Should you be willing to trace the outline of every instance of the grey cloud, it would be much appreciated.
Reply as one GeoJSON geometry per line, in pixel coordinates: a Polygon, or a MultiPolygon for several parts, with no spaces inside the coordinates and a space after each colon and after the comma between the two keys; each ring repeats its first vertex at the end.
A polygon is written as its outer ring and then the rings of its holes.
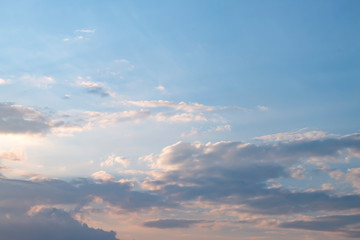
{"type": "Polygon", "coordinates": [[[323,191],[291,191],[284,188],[268,188],[267,181],[282,178],[290,178],[290,168],[294,165],[314,157],[328,158],[345,157],[340,154],[348,149],[360,150],[360,134],[355,134],[347,136],[312,140],[306,139],[297,141],[282,143],[263,144],[257,145],[249,143],[230,142],[210,143],[204,145],[196,143],[192,144],[180,142],[165,148],[157,157],[157,166],[163,169],[164,173],[160,174],[154,180],[145,182],[160,193],[179,203],[191,200],[203,200],[215,203],[225,203],[235,205],[245,205],[242,211],[270,215],[275,215],[337,210],[360,209],[360,195],[353,194],[337,196],[331,192],[323,191]]]}
{"type": "Polygon", "coordinates": [[[50,239],[55,240],[77,240],[81,239],[92,240],[118,240],[115,236],[115,232],[109,232],[98,229],[90,228],[85,224],[81,224],[75,220],[66,212],[62,210],[53,208],[54,209],[43,209],[32,216],[27,214],[15,216],[9,214],[5,217],[0,218],[0,225],[1,239],[6,240],[46,240],[50,239]]]}
{"type": "Polygon", "coordinates": [[[31,206],[45,204],[73,204],[80,208],[90,202],[94,196],[100,197],[111,204],[127,211],[134,211],[154,207],[159,207],[164,206],[168,207],[173,206],[165,201],[164,197],[153,193],[134,191],[129,183],[109,182],[96,182],[86,179],[78,179],[71,182],[67,182],[59,180],[51,180],[38,182],[4,179],[0,179],[1,197],[4,201],[0,203],[0,212],[21,212],[28,211],[31,206]]]}
{"type": "Polygon", "coordinates": [[[207,221],[200,220],[196,220],[176,219],[160,219],[162,220],[157,220],[144,222],[144,226],[152,228],[168,229],[169,228],[190,228],[192,225],[200,223],[207,222],[207,221]]]}
{"type": "Polygon", "coordinates": [[[89,93],[98,95],[102,97],[108,97],[112,95],[112,93],[108,91],[104,84],[95,82],[86,81],[82,81],[78,83],[79,86],[84,87],[87,91],[89,93]]]}
{"type": "Polygon", "coordinates": [[[344,233],[346,236],[354,238],[360,238],[360,232],[357,227],[360,223],[360,213],[355,215],[339,215],[327,216],[317,217],[310,221],[297,221],[285,222],[279,225],[280,227],[285,228],[301,229],[317,231],[338,232],[344,233]]]}
{"type": "Polygon", "coordinates": [[[0,133],[25,134],[29,133],[32,134],[46,133],[50,130],[50,126],[47,118],[42,114],[38,111],[32,108],[18,105],[14,105],[5,103],[0,103],[0,133]]]}

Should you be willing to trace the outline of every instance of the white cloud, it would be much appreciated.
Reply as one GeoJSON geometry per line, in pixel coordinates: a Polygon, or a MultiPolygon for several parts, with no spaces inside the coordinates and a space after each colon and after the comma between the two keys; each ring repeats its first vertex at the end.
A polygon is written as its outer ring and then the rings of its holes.
{"type": "Polygon", "coordinates": [[[9,80],[7,79],[0,78],[0,85],[4,85],[9,83],[9,80]]]}
{"type": "Polygon", "coordinates": [[[205,115],[201,113],[197,114],[189,113],[183,113],[171,115],[172,114],[163,113],[159,113],[154,116],[154,117],[156,121],[163,122],[184,122],[203,121],[207,121],[207,119],[205,115]]]}
{"type": "Polygon", "coordinates": [[[115,163],[117,163],[121,165],[126,168],[127,167],[129,166],[130,162],[130,160],[122,156],[117,156],[114,154],[113,154],[109,156],[105,161],[100,163],[100,166],[103,167],[110,167],[114,166],[115,163]]]}
{"type": "Polygon", "coordinates": [[[269,111],[270,110],[269,107],[264,106],[260,105],[258,105],[257,108],[261,111],[269,111]]]}
{"type": "Polygon", "coordinates": [[[149,101],[124,101],[123,103],[126,105],[132,105],[140,107],[151,108],[171,108],[177,110],[191,113],[192,112],[201,111],[205,111],[209,112],[217,110],[216,109],[216,107],[203,105],[204,104],[194,103],[189,103],[181,102],[177,103],[169,101],[161,100],[151,100],[149,101]]]}
{"type": "Polygon", "coordinates": [[[155,88],[160,91],[165,91],[166,90],[164,86],[160,85],[155,88]]]}
{"type": "Polygon", "coordinates": [[[181,135],[182,138],[192,137],[198,134],[198,130],[194,128],[192,128],[189,132],[183,133],[181,135]]]}
{"type": "Polygon", "coordinates": [[[66,42],[78,41],[85,40],[89,40],[91,36],[95,34],[96,30],[94,29],[78,29],[79,30],[75,30],[71,37],[70,35],[62,40],[66,42]]]}
{"type": "Polygon", "coordinates": [[[96,30],[94,29],[79,29],[81,30],[76,30],[76,32],[86,33],[90,34],[94,34],[96,30]]]}
{"type": "Polygon", "coordinates": [[[215,131],[231,131],[231,125],[227,124],[226,125],[218,126],[215,128],[215,131]]]}
{"type": "Polygon", "coordinates": [[[279,141],[291,141],[310,140],[315,140],[322,139],[328,137],[328,136],[325,132],[321,131],[312,131],[304,132],[305,129],[300,129],[300,130],[292,132],[279,133],[267,135],[262,136],[253,138],[255,140],[261,140],[270,142],[279,141]]]}
{"type": "Polygon", "coordinates": [[[104,171],[100,171],[93,173],[91,176],[96,180],[100,180],[105,182],[109,181],[113,181],[115,178],[111,175],[104,171]]]}

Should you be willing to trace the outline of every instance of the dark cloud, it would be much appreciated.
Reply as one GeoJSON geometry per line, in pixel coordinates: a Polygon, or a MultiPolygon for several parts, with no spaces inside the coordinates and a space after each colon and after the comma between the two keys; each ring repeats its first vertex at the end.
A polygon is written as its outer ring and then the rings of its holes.
{"type": "Polygon", "coordinates": [[[256,145],[249,143],[230,142],[210,143],[203,145],[197,143],[193,144],[180,142],[165,148],[156,158],[156,165],[163,169],[164,173],[158,175],[153,181],[145,182],[160,194],[167,196],[173,201],[180,203],[191,200],[202,200],[219,204],[224,204],[248,206],[241,211],[270,215],[278,215],[311,212],[356,209],[360,209],[360,195],[354,194],[342,195],[336,195],[328,191],[290,191],[283,187],[273,188],[268,188],[268,181],[275,180],[281,178],[285,179],[291,177],[291,169],[294,164],[300,164],[310,158],[344,158],[348,149],[360,150],[360,134],[355,134],[336,138],[326,138],[314,140],[306,139],[298,141],[256,145]]]}
{"type": "Polygon", "coordinates": [[[79,82],[78,85],[85,88],[87,91],[89,93],[98,95],[102,97],[107,97],[111,96],[111,94],[102,83],[99,83],[87,81],[81,81],[83,82],[79,82]]]}
{"type": "Polygon", "coordinates": [[[346,236],[354,238],[360,238],[360,232],[358,229],[360,222],[360,214],[355,215],[339,215],[327,216],[317,217],[310,221],[297,221],[285,222],[279,225],[280,227],[285,228],[301,229],[317,231],[336,232],[340,232],[345,234],[346,236]]]}
{"type": "Polygon", "coordinates": [[[87,92],[93,94],[98,95],[102,97],[109,97],[110,95],[110,93],[105,89],[102,87],[99,86],[95,87],[91,87],[87,88],[87,92]]]}
{"type": "Polygon", "coordinates": [[[173,228],[190,228],[192,225],[200,223],[206,222],[208,221],[199,220],[195,220],[177,219],[162,219],[160,220],[148,221],[143,224],[144,226],[152,228],[158,228],[162,229],[173,228]]]}
{"type": "Polygon", "coordinates": [[[0,133],[4,133],[21,134],[28,133],[33,134],[44,133],[50,130],[50,126],[48,121],[46,117],[38,111],[32,108],[19,105],[15,105],[4,103],[0,103],[0,133]]]}
{"type": "Polygon", "coordinates": [[[108,182],[96,182],[86,179],[79,179],[71,182],[67,182],[59,180],[52,180],[40,182],[22,181],[18,180],[0,179],[1,198],[5,201],[0,205],[0,212],[21,212],[28,211],[33,205],[52,204],[72,204],[80,208],[90,202],[94,196],[97,196],[113,205],[128,211],[135,211],[148,208],[165,206],[168,207],[173,206],[165,201],[165,197],[148,192],[133,191],[130,183],[108,182]]]}
{"type": "Polygon", "coordinates": [[[81,224],[75,220],[66,212],[62,210],[53,208],[54,209],[43,209],[33,215],[14,216],[9,214],[6,217],[0,218],[0,225],[1,239],[4,240],[64,240],[64,239],[71,240],[77,240],[81,239],[92,240],[118,240],[115,236],[115,232],[109,232],[98,229],[90,228],[85,224],[81,224]]]}

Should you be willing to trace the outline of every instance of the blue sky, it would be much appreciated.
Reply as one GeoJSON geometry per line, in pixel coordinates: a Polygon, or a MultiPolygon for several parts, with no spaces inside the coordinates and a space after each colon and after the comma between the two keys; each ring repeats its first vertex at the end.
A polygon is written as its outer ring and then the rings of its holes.
{"type": "Polygon", "coordinates": [[[10,239],[21,240],[31,236],[35,239],[47,239],[54,234],[50,229],[62,222],[57,239],[166,239],[170,236],[175,239],[350,239],[359,238],[360,181],[360,103],[359,59],[360,37],[360,4],[355,1],[70,1],[4,1],[0,3],[0,53],[0,190],[3,196],[0,211],[1,232],[10,239]]]}

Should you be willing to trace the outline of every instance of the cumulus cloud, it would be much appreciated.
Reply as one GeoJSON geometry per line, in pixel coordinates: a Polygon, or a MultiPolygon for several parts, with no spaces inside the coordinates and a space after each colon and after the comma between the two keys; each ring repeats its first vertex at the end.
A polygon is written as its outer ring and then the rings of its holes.
{"type": "Polygon", "coordinates": [[[152,157],[153,167],[161,170],[154,179],[145,181],[143,185],[156,190],[160,193],[167,196],[177,202],[201,200],[218,204],[225,204],[247,206],[241,211],[267,215],[275,215],[355,209],[360,209],[360,195],[335,195],[323,190],[303,191],[293,191],[281,186],[277,188],[267,188],[267,182],[281,178],[285,179],[292,177],[300,180],[304,178],[305,170],[300,164],[313,157],[328,157],[347,158],[343,154],[349,149],[360,149],[360,138],[358,134],[340,137],[329,137],[324,139],[312,140],[305,139],[291,142],[280,142],[257,145],[249,143],[233,142],[223,142],[202,144],[198,143],[189,143],[179,142],[164,148],[160,154],[152,157]]]}
{"type": "Polygon", "coordinates": [[[197,220],[177,219],[159,219],[161,220],[156,220],[144,222],[144,224],[142,224],[146,227],[155,228],[165,229],[172,228],[189,228],[193,225],[200,223],[207,222],[207,221],[201,220],[197,220]]]}
{"type": "Polygon", "coordinates": [[[118,240],[115,236],[115,232],[109,232],[99,229],[89,228],[86,224],[82,224],[75,220],[66,212],[60,209],[53,208],[51,209],[43,209],[38,212],[31,215],[13,215],[7,214],[5,218],[0,217],[0,230],[2,239],[31,240],[41,240],[48,239],[61,240],[65,239],[70,240],[77,240],[81,239],[92,240],[118,240]]]}
{"type": "Polygon", "coordinates": [[[100,166],[103,167],[110,167],[114,166],[115,163],[117,163],[123,166],[124,167],[128,167],[129,163],[130,165],[130,160],[122,156],[116,156],[115,154],[111,154],[105,161],[100,163],[100,166]]]}
{"type": "Polygon", "coordinates": [[[257,108],[261,111],[268,111],[271,109],[269,107],[261,105],[258,105],[257,108]]]}
{"type": "Polygon", "coordinates": [[[40,134],[45,133],[49,131],[51,127],[47,118],[40,112],[31,107],[27,107],[20,105],[16,105],[5,103],[0,103],[0,133],[10,134],[40,134]]]}

